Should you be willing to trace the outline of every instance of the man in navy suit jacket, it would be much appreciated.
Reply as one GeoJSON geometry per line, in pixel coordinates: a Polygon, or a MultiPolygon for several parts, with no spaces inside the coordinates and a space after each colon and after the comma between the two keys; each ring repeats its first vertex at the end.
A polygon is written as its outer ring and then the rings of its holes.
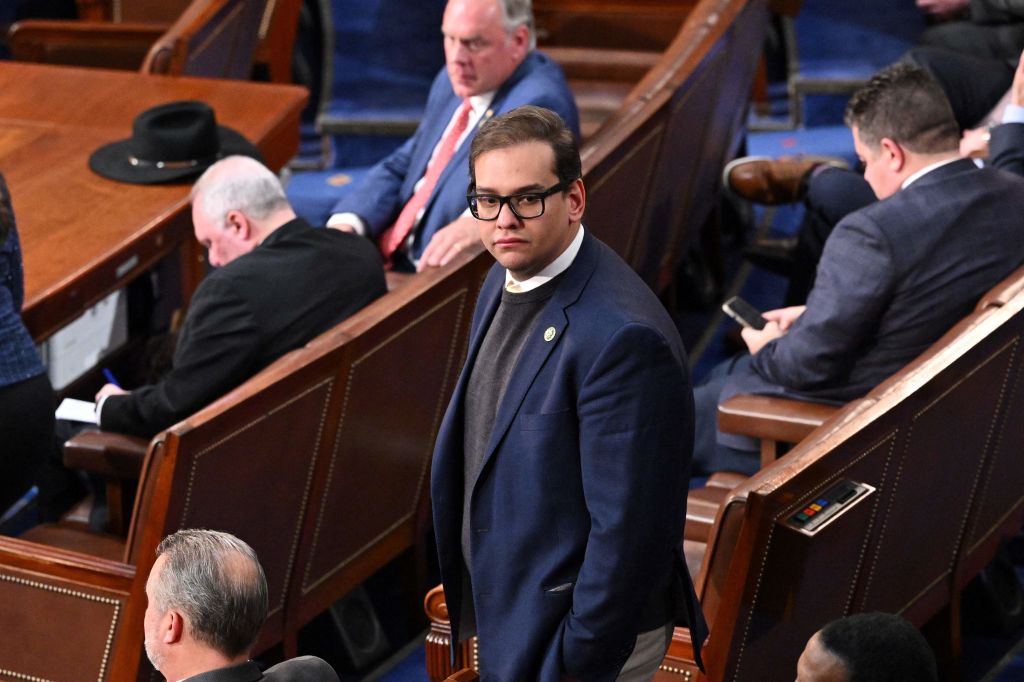
{"type": "Polygon", "coordinates": [[[366,178],[334,206],[327,226],[361,233],[377,241],[395,221],[423,178],[446,130],[452,125],[465,99],[472,105],[468,127],[415,223],[410,239],[391,261],[397,269],[443,265],[460,250],[477,239],[474,221],[466,214],[465,193],[469,178],[467,163],[469,144],[479,126],[491,117],[525,104],[535,104],[557,112],[577,136],[579,127],[575,101],[560,67],[546,56],[534,50],[533,18],[530,0],[449,0],[442,20],[446,65],[437,75],[430,90],[424,117],[413,136],[397,150],[373,167],[366,178]]]}
{"type": "Polygon", "coordinates": [[[899,63],[883,70],[851,98],[846,114],[857,154],[865,165],[864,177],[880,200],[845,217],[828,238],[807,304],[765,312],[769,324],[762,330],[745,329],[742,334],[751,354],[713,373],[713,379],[695,391],[697,419],[696,469],[703,472],[725,469],[750,472],[758,468],[757,444],[745,438],[715,432],[715,405],[740,392],[839,402],[859,397],[911,361],[972,310],[980,297],[1024,262],[1024,179],[959,157],[959,130],[944,94],[921,68],[899,63]]]}
{"type": "Polygon", "coordinates": [[[431,490],[439,557],[454,642],[477,634],[482,679],[499,680],[649,680],[664,657],[674,624],[689,625],[697,653],[707,632],[681,552],[692,440],[692,405],[685,353],[676,328],[656,297],[616,254],[582,229],[585,197],[577,145],[558,115],[529,105],[490,120],[474,139],[470,156],[473,193],[469,200],[483,243],[498,262],[484,282],[473,319],[468,356],[435,445],[431,490]]]}

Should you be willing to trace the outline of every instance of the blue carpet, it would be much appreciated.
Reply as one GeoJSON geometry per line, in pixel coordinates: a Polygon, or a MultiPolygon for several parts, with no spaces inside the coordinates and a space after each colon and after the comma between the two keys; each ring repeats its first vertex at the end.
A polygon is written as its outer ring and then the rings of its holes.
{"type": "Polygon", "coordinates": [[[297,214],[315,226],[322,226],[330,216],[335,203],[351,190],[354,185],[367,173],[368,167],[342,169],[334,168],[324,171],[306,171],[293,173],[286,188],[287,195],[297,214]]]}
{"type": "Polygon", "coordinates": [[[842,158],[853,167],[857,164],[850,130],[844,125],[834,122],[829,125],[813,127],[805,127],[790,131],[755,132],[748,135],[748,154],[774,158],[787,155],[824,155],[842,158]]]}
{"type": "Polygon", "coordinates": [[[379,682],[427,682],[425,645],[421,644],[416,649],[389,671],[378,678],[379,682]]]}
{"type": "Polygon", "coordinates": [[[866,78],[879,69],[897,60],[913,43],[924,27],[923,17],[912,2],[892,2],[888,0],[862,0],[856,3],[845,0],[818,0],[803,3],[795,22],[800,76],[805,78],[826,79],[866,78]]]}

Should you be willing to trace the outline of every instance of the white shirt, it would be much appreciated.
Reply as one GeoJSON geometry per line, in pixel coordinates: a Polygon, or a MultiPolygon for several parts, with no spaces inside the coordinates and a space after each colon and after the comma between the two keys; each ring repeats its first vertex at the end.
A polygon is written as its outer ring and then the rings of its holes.
{"type": "Polygon", "coordinates": [[[1024,123],[1024,106],[1009,103],[1006,106],[1003,113],[1002,123],[1024,123]]]}
{"type": "Polygon", "coordinates": [[[961,160],[961,157],[957,156],[952,158],[936,162],[921,169],[910,176],[901,184],[901,189],[905,189],[911,185],[914,182],[933,170],[953,162],[961,160]]]}
{"type": "Polygon", "coordinates": [[[507,269],[505,283],[506,289],[511,284],[517,284],[519,291],[514,293],[524,293],[541,286],[568,269],[574,260],[581,246],[584,235],[584,229],[581,223],[577,233],[568,247],[554,260],[535,275],[521,282],[516,280],[507,269]]]}

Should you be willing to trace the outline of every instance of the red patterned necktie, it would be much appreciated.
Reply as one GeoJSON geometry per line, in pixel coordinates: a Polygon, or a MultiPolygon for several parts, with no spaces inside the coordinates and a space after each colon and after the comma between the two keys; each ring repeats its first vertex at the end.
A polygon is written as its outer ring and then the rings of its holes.
{"type": "Polygon", "coordinates": [[[442,141],[434,158],[429,164],[421,184],[404,206],[394,224],[382,234],[379,242],[381,251],[390,270],[393,253],[406,241],[413,227],[417,215],[426,204],[434,189],[438,179],[452,157],[458,141],[467,128],[470,114],[472,110],[469,99],[465,99],[457,114],[454,124],[442,141]]]}

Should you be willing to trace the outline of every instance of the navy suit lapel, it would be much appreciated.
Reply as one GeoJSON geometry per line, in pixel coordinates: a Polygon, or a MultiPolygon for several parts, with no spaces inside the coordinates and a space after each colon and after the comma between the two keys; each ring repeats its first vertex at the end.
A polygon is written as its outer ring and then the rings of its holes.
{"type": "Polygon", "coordinates": [[[478,480],[483,477],[490,461],[518,414],[527,393],[536,380],[545,362],[556,347],[560,344],[569,324],[567,309],[577,301],[594,270],[599,253],[595,239],[587,234],[576,258],[559,283],[554,294],[538,318],[536,325],[522,350],[498,408],[486,454],[482,463],[478,480]]]}

